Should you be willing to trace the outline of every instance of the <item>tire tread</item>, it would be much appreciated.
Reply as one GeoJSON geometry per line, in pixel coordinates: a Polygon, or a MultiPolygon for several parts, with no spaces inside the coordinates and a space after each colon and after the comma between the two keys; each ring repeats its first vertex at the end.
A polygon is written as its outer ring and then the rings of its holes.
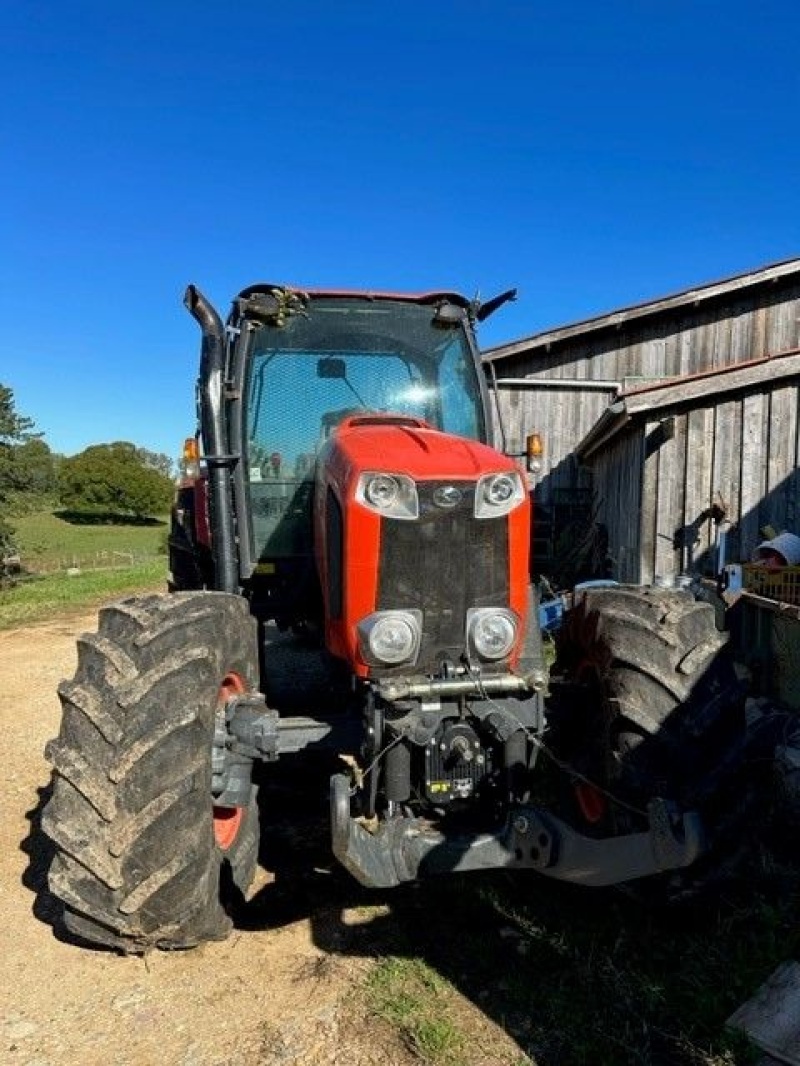
{"type": "MultiPolygon", "coordinates": [[[[257,684],[255,624],[242,597],[202,592],[157,595],[124,601],[100,611],[98,634],[80,637],[77,675],[58,687],[64,715],[59,736],[48,744],[47,755],[54,767],[54,789],[41,823],[57,849],[49,874],[51,891],[64,903],[64,923],[75,936],[128,953],[160,948],[181,948],[226,935],[231,924],[219,901],[219,868],[223,857],[214,842],[211,825],[210,748],[217,689],[226,671],[236,670],[252,688],[257,684]]],[[[258,845],[257,825],[227,859],[232,864],[253,866],[258,845]]]]}

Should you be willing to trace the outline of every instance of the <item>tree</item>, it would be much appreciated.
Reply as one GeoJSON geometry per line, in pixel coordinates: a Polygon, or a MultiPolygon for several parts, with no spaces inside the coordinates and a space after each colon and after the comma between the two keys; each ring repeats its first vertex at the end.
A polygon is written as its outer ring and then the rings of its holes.
{"type": "Polygon", "coordinates": [[[151,451],[145,448],[137,447],[136,454],[143,465],[159,471],[167,477],[172,478],[175,473],[175,465],[172,459],[168,455],[151,451]]]}
{"type": "Polygon", "coordinates": [[[7,446],[42,435],[32,431],[34,424],[31,419],[20,415],[16,412],[12,388],[0,384],[0,445],[7,446]]]}
{"type": "Polygon", "coordinates": [[[13,448],[13,474],[16,490],[35,496],[40,497],[56,492],[57,487],[57,468],[59,457],[55,455],[45,441],[37,438],[26,441],[13,448]]]}
{"type": "Polygon", "coordinates": [[[89,512],[104,512],[117,515],[131,515],[138,518],[160,514],[168,509],[173,491],[172,479],[143,461],[136,446],[125,441],[90,446],[78,455],[62,460],[59,471],[59,498],[65,506],[89,512]]]}
{"type": "Polygon", "coordinates": [[[20,481],[16,463],[16,454],[19,446],[33,441],[42,435],[33,432],[34,424],[32,420],[16,412],[12,388],[0,384],[0,559],[14,550],[13,528],[4,517],[8,510],[8,498],[10,493],[19,487],[20,481]]]}

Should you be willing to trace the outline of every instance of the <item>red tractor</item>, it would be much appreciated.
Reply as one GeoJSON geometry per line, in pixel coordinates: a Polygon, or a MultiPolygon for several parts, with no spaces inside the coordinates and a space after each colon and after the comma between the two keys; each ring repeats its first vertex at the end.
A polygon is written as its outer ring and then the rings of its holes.
{"type": "Polygon", "coordinates": [[[482,305],[453,294],[311,292],[261,283],[237,296],[226,326],[198,290],[190,286],[185,303],[202,330],[197,437],[189,443],[170,536],[171,593],[128,600],[100,611],[99,633],[80,639],[77,677],[60,688],[64,711],[60,735],[49,747],[55,782],[43,825],[56,847],[49,881],[74,935],[127,952],[182,947],[225,935],[231,924],[219,897],[222,866],[244,892],[255,873],[260,839],[256,783],[288,754],[302,775],[304,754],[321,750],[343,757],[329,787],[332,848],[338,859],[362,884],[384,888],[435,873],[507,867],[589,885],[604,885],[686,867],[704,851],[700,820],[661,770],[689,730],[708,732],[720,716],[739,722],[710,608],[685,593],[618,588],[587,593],[572,619],[571,676],[585,696],[570,713],[569,767],[553,749],[545,717],[547,674],[529,569],[530,507],[527,479],[518,459],[495,449],[487,386],[473,328],[513,293],[482,305]],[[567,773],[580,800],[573,823],[531,802],[540,753],[567,773]],[[615,789],[625,795],[623,820],[608,816],[615,789]]]}

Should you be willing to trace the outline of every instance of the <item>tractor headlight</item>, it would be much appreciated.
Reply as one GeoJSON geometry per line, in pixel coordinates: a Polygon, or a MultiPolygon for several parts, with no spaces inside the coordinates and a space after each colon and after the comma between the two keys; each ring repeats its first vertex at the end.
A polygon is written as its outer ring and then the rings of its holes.
{"type": "Polygon", "coordinates": [[[419,505],[416,485],[412,478],[405,475],[370,472],[361,474],[356,488],[355,499],[369,509],[385,517],[409,520],[417,519],[419,512],[419,505]]]}
{"type": "Polygon", "coordinates": [[[517,638],[517,620],[512,611],[495,608],[473,608],[467,612],[467,634],[469,648],[481,659],[494,661],[506,658],[513,648],[517,638]]]}
{"type": "Polygon", "coordinates": [[[475,496],[475,508],[474,513],[476,518],[490,518],[505,516],[525,499],[525,488],[520,474],[513,471],[497,474],[491,474],[482,476],[478,483],[475,496]]]}
{"type": "Polygon", "coordinates": [[[379,611],[362,620],[357,626],[361,651],[365,661],[375,665],[397,665],[407,662],[411,663],[416,659],[421,639],[422,612],[416,611],[379,611]]]}

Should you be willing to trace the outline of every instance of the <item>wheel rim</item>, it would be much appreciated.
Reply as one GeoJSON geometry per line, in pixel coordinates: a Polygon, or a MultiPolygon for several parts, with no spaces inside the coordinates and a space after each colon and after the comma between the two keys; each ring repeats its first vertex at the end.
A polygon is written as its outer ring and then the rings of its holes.
{"type": "MultiPolygon", "coordinates": [[[[234,843],[239,833],[244,817],[245,809],[241,807],[224,807],[213,805],[213,829],[215,842],[222,851],[228,851],[234,843]]],[[[217,700],[217,709],[223,708],[232,699],[246,691],[246,685],[240,675],[234,672],[227,672],[219,688],[217,700]]]]}
{"type": "Polygon", "coordinates": [[[606,798],[599,789],[589,782],[577,782],[574,787],[575,798],[582,816],[590,825],[598,825],[608,813],[608,806],[606,798]]]}
{"type": "MultiPolygon", "coordinates": [[[[608,706],[603,678],[603,667],[595,648],[590,648],[576,665],[576,677],[590,690],[589,703],[596,708],[602,708],[603,721],[600,727],[602,738],[600,749],[603,753],[600,764],[596,769],[606,789],[612,785],[612,773],[611,756],[608,745],[608,732],[613,713],[608,706]]],[[[590,826],[599,826],[611,813],[607,796],[602,788],[591,781],[576,781],[573,787],[574,798],[581,816],[590,826]]]]}

